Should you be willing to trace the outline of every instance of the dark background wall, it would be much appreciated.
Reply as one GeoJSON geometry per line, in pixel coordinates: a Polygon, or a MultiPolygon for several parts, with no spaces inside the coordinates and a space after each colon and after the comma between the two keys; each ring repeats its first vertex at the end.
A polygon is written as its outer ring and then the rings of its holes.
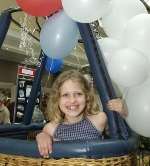
{"type": "Polygon", "coordinates": [[[5,60],[0,60],[0,82],[10,82],[16,84],[17,72],[17,70],[18,64],[14,62],[4,61],[5,60]]]}

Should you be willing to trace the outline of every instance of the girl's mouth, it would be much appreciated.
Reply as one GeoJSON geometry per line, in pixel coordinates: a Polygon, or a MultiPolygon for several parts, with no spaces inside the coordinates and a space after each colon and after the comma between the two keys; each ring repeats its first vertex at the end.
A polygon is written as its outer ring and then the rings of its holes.
{"type": "Polygon", "coordinates": [[[76,111],[78,107],[79,106],[68,106],[67,109],[71,111],[76,111]]]}

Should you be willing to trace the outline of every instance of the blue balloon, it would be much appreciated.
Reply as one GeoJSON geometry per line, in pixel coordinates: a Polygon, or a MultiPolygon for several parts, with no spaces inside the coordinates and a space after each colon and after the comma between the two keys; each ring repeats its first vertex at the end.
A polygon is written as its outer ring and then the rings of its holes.
{"type": "Polygon", "coordinates": [[[59,59],[54,59],[47,57],[46,62],[45,68],[47,72],[48,71],[50,73],[54,74],[60,71],[63,65],[63,60],[59,59]]]}
{"type": "Polygon", "coordinates": [[[78,40],[79,34],[78,26],[77,26],[76,22],[75,22],[64,13],[64,11],[61,11],[48,18],[42,27],[40,34],[40,44],[42,49],[45,54],[51,58],[59,59],[68,56],[69,54],[73,49],[76,45],[78,40]]]}

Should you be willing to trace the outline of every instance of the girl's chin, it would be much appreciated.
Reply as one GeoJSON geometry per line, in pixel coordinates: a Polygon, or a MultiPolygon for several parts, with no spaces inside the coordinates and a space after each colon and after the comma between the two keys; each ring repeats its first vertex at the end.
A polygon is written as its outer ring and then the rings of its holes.
{"type": "Polygon", "coordinates": [[[71,118],[76,118],[80,116],[81,114],[82,113],[73,112],[75,113],[71,112],[73,113],[68,113],[65,115],[71,118]]]}
{"type": "Polygon", "coordinates": [[[71,117],[76,117],[80,114],[74,113],[68,113],[67,115],[71,117]]]}

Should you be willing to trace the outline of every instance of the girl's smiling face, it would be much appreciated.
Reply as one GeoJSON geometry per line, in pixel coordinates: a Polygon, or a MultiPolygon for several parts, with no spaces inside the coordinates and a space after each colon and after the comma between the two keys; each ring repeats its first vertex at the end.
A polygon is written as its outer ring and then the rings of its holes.
{"type": "Polygon", "coordinates": [[[61,111],[65,114],[65,119],[69,120],[67,121],[75,120],[77,121],[83,117],[83,112],[85,108],[86,104],[86,98],[84,93],[79,82],[71,80],[68,80],[64,82],[60,89],[59,107],[61,111]]]}

